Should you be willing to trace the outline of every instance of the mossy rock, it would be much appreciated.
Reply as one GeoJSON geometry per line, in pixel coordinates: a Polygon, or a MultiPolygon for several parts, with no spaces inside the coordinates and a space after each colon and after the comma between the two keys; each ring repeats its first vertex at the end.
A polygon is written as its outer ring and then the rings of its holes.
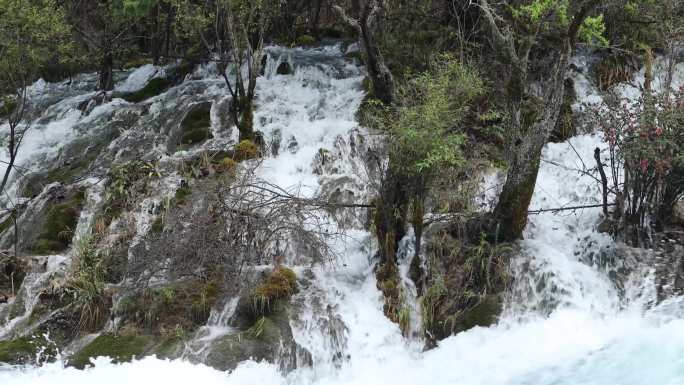
{"type": "Polygon", "coordinates": [[[135,335],[125,336],[108,335],[100,335],[78,352],[69,358],[68,362],[71,366],[82,369],[91,363],[89,359],[104,356],[112,358],[114,362],[118,363],[125,362],[130,362],[133,358],[142,356],[152,339],[150,336],[141,336],[135,335]]]}
{"type": "Polygon", "coordinates": [[[54,359],[57,353],[55,347],[42,336],[34,335],[36,336],[26,336],[6,341],[0,341],[0,362],[11,364],[22,364],[35,363],[37,358],[42,362],[54,359]],[[38,357],[38,352],[42,354],[38,357]]]}
{"type": "Polygon", "coordinates": [[[210,115],[211,103],[201,103],[194,106],[185,116],[181,124],[181,131],[178,145],[182,147],[188,147],[202,143],[207,140],[213,138],[210,127],[211,127],[210,115]]]}
{"type": "Polygon", "coordinates": [[[125,323],[150,332],[161,332],[165,330],[173,330],[177,329],[185,331],[193,330],[207,321],[211,309],[219,295],[218,283],[214,282],[192,281],[172,284],[164,286],[146,289],[142,291],[136,292],[121,299],[117,306],[115,313],[122,318],[125,323]]]}
{"type": "Polygon", "coordinates": [[[37,254],[47,254],[64,251],[70,245],[80,214],[85,196],[83,190],[79,190],[68,200],[62,203],[53,204],[48,210],[41,234],[31,248],[32,251],[37,254]]]}
{"type": "Polygon", "coordinates": [[[291,269],[284,267],[280,267],[270,273],[262,283],[256,287],[251,295],[252,309],[254,316],[261,316],[266,315],[272,312],[276,303],[280,300],[287,299],[297,291],[297,278],[295,273],[291,269]]]}
{"type": "Polygon", "coordinates": [[[295,42],[296,45],[299,46],[307,47],[315,45],[317,42],[316,38],[310,35],[304,35],[298,36],[295,42]]]}
{"type": "Polygon", "coordinates": [[[48,171],[30,174],[22,184],[20,190],[23,197],[34,197],[40,194],[45,186],[55,182],[59,182],[68,185],[86,177],[98,158],[103,152],[108,144],[120,135],[120,131],[114,127],[108,131],[100,134],[77,139],[70,143],[64,151],[62,157],[65,161],[59,163],[56,167],[48,171]]]}
{"type": "Polygon", "coordinates": [[[286,62],[281,62],[278,66],[275,72],[279,75],[291,75],[292,73],[292,69],[291,65],[288,62],[284,61],[286,62]]]}
{"type": "Polygon", "coordinates": [[[161,94],[165,91],[172,85],[170,81],[165,78],[153,78],[140,90],[125,94],[121,95],[121,98],[129,102],[134,103],[138,103],[153,97],[161,94]]]}
{"type": "Polygon", "coordinates": [[[290,269],[283,266],[278,269],[264,274],[258,283],[240,297],[232,322],[232,326],[245,329],[249,327],[262,317],[267,316],[271,316],[280,312],[287,307],[288,301],[291,295],[297,292],[298,288],[296,274],[290,269]]]}
{"type": "Polygon", "coordinates": [[[499,316],[502,310],[502,306],[501,301],[498,295],[488,295],[481,298],[475,306],[465,310],[458,316],[455,319],[452,327],[454,332],[458,332],[467,330],[477,326],[483,327],[487,327],[497,322],[499,316]]]}
{"type": "Polygon", "coordinates": [[[234,160],[239,162],[242,161],[255,158],[259,156],[259,150],[255,143],[250,140],[242,140],[235,146],[234,153],[234,160]]]}
{"type": "Polygon", "coordinates": [[[241,362],[250,359],[280,364],[280,369],[284,372],[288,372],[296,368],[311,365],[311,357],[309,352],[299,346],[294,340],[290,326],[288,310],[285,306],[281,306],[279,310],[269,315],[257,318],[251,325],[241,328],[240,332],[219,338],[210,347],[204,363],[219,370],[232,370],[241,362]]]}
{"type": "Polygon", "coordinates": [[[184,344],[184,339],[177,335],[173,335],[165,338],[157,345],[152,348],[149,353],[156,355],[160,359],[174,359],[178,358],[182,351],[184,344]]]}

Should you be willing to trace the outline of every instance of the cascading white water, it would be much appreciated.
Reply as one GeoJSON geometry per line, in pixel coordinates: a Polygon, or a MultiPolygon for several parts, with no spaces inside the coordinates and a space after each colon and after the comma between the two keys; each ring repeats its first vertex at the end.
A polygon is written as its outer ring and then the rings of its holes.
{"type": "MultiPolygon", "coordinates": [[[[499,324],[488,328],[475,328],[443,340],[437,348],[423,353],[421,342],[404,339],[397,326],[385,318],[370,259],[373,252],[372,235],[363,230],[351,230],[334,245],[342,258],[337,262],[312,268],[309,284],[294,298],[300,312],[292,323],[295,340],[312,353],[313,366],[280,375],[277,365],[246,361],[230,374],[180,360],[164,361],[150,357],[125,364],[113,364],[100,357],[93,368],[82,371],[63,367],[61,362],[35,367],[0,369],[2,384],[110,384],[150,382],[172,384],[340,384],[551,385],[646,385],[684,385],[684,303],[676,298],[651,309],[650,273],[635,266],[627,280],[631,289],[617,288],[597,255],[613,248],[612,240],[596,232],[600,208],[531,216],[523,246],[524,253],[513,262],[516,283],[499,324]]],[[[271,54],[296,63],[294,75],[275,75],[276,62],[271,61],[266,77],[259,78],[256,123],[269,140],[280,141],[279,154],[265,160],[260,176],[277,184],[309,194],[334,186],[350,190],[360,202],[368,198],[359,162],[353,155],[359,145],[351,139],[365,136],[353,115],[363,96],[361,89],[362,72],[343,60],[339,48],[329,47],[313,51],[274,49],[271,54]],[[315,170],[314,161],[321,148],[332,152],[334,164],[323,173],[315,170]]],[[[599,203],[600,191],[594,179],[576,170],[593,161],[593,148],[604,146],[600,136],[587,133],[562,144],[547,144],[531,208],[535,209],[599,203]]],[[[228,324],[217,313],[209,333],[228,324]]],[[[594,93],[583,89],[579,94],[595,99],[594,93]]]]}

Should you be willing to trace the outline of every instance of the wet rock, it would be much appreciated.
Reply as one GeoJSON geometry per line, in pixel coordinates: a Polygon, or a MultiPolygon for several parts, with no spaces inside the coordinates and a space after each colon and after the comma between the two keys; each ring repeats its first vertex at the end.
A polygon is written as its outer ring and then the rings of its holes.
{"type": "Polygon", "coordinates": [[[134,103],[138,103],[151,98],[155,96],[159,95],[165,91],[172,86],[171,81],[165,78],[153,78],[140,90],[120,95],[121,98],[129,102],[134,103]]]}
{"type": "Polygon", "coordinates": [[[210,113],[212,102],[205,102],[193,105],[182,120],[180,127],[179,138],[177,144],[181,150],[196,145],[200,144],[207,140],[212,138],[210,113]]]}
{"type": "Polygon", "coordinates": [[[0,363],[4,363],[16,365],[27,364],[37,364],[54,360],[57,354],[55,347],[43,336],[36,334],[5,341],[0,341],[0,363]]]}
{"type": "Polygon", "coordinates": [[[205,363],[210,366],[220,370],[232,370],[241,362],[250,358],[256,361],[264,360],[278,365],[285,373],[300,367],[311,365],[311,358],[309,353],[295,342],[290,328],[287,308],[283,307],[267,316],[263,317],[256,321],[254,325],[237,333],[220,338],[212,346],[205,363]]]}
{"type": "Polygon", "coordinates": [[[235,368],[238,363],[251,358],[257,361],[264,360],[279,365],[284,372],[288,372],[296,368],[311,364],[311,358],[309,353],[295,342],[290,325],[290,296],[297,289],[296,277],[291,270],[282,267],[277,270],[266,274],[260,278],[259,283],[254,287],[247,290],[240,299],[231,323],[239,331],[219,339],[213,343],[206,358],[205,364],[221,370],[230,370],[235,368]]]}
{"type": "Polygon", "coordinates": [[[89,344],[68,359],[69,365],[81,369],[90,364],[90,359],[95,357],[106,356],[112,358],[114,362],[118,363],[131,361],[134,357],[141,357],[151,343],[152,339],[150,336],[128,335],[130,336],[102,335],[96,338],[89,344]]]}
{"type": "Polygon", "coordinates": [[[292,71],[291,67],[289,63],[285,61],[286,62],[281,62],[278,66],[276,72],[279,75],[291,75],[292,71]]]}

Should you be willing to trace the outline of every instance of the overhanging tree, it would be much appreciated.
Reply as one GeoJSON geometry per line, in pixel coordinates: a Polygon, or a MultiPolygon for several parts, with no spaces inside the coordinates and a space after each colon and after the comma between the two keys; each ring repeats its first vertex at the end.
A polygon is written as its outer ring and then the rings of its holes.
{"type": "Polygon", "coordinates": [[[490,33],[493,48],[507,72],[505,89],[506,107],[510,119],[509,134],[510,148],[508,175],[494,212],[499,240],[507,241],[521,238],[527,222],[527,213],[533,194],[539,168],[542,149],[549,139],[559,115],[565,89],[564,79],[572,50],[579,36],[586,40],[602,41],[602,16],[590,17],[591,12],[603,2],[595,0],[572,1],[554,0],[532,0],[511,8],[507,17],[500,16],[501,11],[489,4],[488,0],[480,0],[480,6],[490,33]],[[547,70],[536,68],[541,75],[535,76],[532,63],[542,57],[547,70]],[[551,37],[555,40],[554,44],[542,46],[542,39],[551,37]]]}

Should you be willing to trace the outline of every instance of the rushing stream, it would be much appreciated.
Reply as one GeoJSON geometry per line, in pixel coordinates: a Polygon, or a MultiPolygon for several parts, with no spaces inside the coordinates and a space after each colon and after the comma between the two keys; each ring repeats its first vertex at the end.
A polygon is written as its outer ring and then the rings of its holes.
{"type": "MultiPolygon", "coordinates": [[[[442,341],[436,349],[422,352],[423,342],[402,337],[399,327],[385,318],[370,259],[373,253],[371,235],[362,229],[352,230],[335,246],[342,260],[313,268],[313,282],[295,297],[302,311],[292,323],[295,340],[312,354],[313,365],[281,375],[277,365],[247,361],[229,374],[183,360],[167,361],[150,357],[123,364],[113,364],[106,358],[97,358],[94,367],[82,371],[67,367],[60,361],[37,367],[0,367],[0,385],[144,384],[244,384],[474,385],[684,385],[684,301],[674,298],[656,306],[651,270],[634,264],[618,279],[610,278],[619,263],[607,257],[614,246],[610,238],[596,232],[600,208],[531,215],[521,255],[511,263],[515,279],[502,319],[493,327],[471,329],[442,341]]],[[[344,58],[339,48],[330,47],[314,50],[273,48],[266,76],[258,79],[256,124],[268,140],[281,142],[279,154],[263,161],[260,176],[283,187],[296,187],[305,194],[336,189],[350,192],[359,203],[369,196],[360,153],[372,139],[355,121],[355,112],[362,99],[362,70],[344,58]],[[314,160],[322,148],[330,151],[332,164],[317,170],[314,160]],[[295,63],[293,76],[275,74],[280,59],[295,63]]],[[[592,160],[594,148],[604,146],[599,134],[584,134],[563,143],[547,145],[532,204],[533,209],[598,203],[601,193],[595,179],[576,171],[592,160]]],[[[44,113],[43,126],[33,129],[26,147],[37,154],[22,154],[22,165],[31,166],[31,159],[46,159],[61,143],[83,134],[89,123],[125,104],[117,98],[99,107],[82,119],[72,109],[85,90],[73,89],[69,101],[58,102],[44,113]]],[[[205,87],[204,95],[215,96],[221,93],[221,80],[207,68],[196,71],[203,79],[188,81],[157,97],[161,102],[182,93],[182,88],[205,87]]],[[[225,311],[216,311],[205,329],[205,336],[231,332],[224,324],[232,303],[228,302],[225,311]]],[[[149,66],[120,81],[119,88],[133,88],[155,74],[149,66]]],[[[583,89],[578,93],[588,100],[593,98],[591,90],[583,89]]],[[[41,83],[43,95],[49,100],[50,86],[41,83]]],[[[215,135],[215,141],[227,140],[233,134],[215,135]]],[[[153,112],[162,108],[157,102],[149,109],[153,112]]]]}

